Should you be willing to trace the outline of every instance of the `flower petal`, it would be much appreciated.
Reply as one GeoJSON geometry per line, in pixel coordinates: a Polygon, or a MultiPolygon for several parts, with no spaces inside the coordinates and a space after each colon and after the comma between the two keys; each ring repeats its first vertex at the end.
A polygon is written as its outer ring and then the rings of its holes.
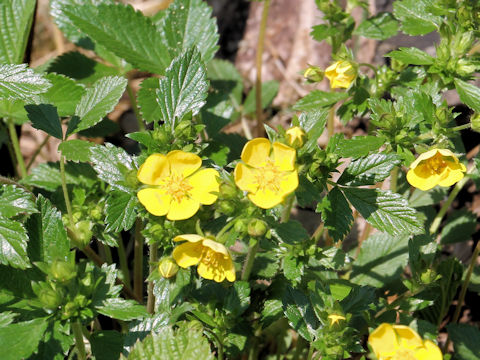
{"type": "Polygon", "coordinates": [[[414,168],[417,167],[420,162],[428,159],[434,157],[437,153],[438,149],[433,149],[419,155],[419,156],[412,164],[411,162],[410,168],[414,168]]]}
{"type": "Polygon", "coordinates": [[[230,256],[226,257],[224,257],[220,262],[220,266],[222,266],[224,272],[227,280],[233,283],[236,279],[236,274],[234,265],[232,260],[230,256]]]}
{"type": "Polygon", "coordinates": [[[414,168],[413,167],[408,171],[407,176],[407,181],[413,186],[421,190],[425,191],[430,189],[436,186],[440,180],[440,175],[434,173],[432,174],[429,168],[424,164],[422,164],[414,168]]]}
{"type": "Polygon", "coordinates": [[[397,334],[399,338],[400,346],[413,350],[419,347],[423,347],[423,341],[419,334],[415,331],[409,327],[404,325],[393,325],[393,328],[397,334]]]}
{"type": "Polygon", "coordinates": [[[299,183],[298,180],[298,174],[296,170],[295,171],[286,173],[284,173],[284,177],[282,179],[280,183],[280,189],[279,193],[284,197],[292,192],[297,188],[299,183]]]}
{"type": "Polygon", "coordinates": [[[197,268],[198,274],[202,277],[209,280],[213,280],[217,282],[221,282],[225,279],[226,275],[225,270],[222,264],[223,254],[218,254],[210,250],[210,254],[205,255],[201,260],[197,268]],[[209,259],[207,262],[207,258],[209,259]]]}
{"type": "Polygon", "coordinates": [[[198,264],[201,260],[203,247],[200,242],[186,242],[175,247],[173,251],[172,255],[178,265],[183,268],[186,268],[190,266],[198,264]]]}
{"type": "Polygon", "coordinates": [[[141,189],[137,194],[137,195],[140,202],[146,209],[150,213],[156,216],[162,216],[166,215],[170,208],[171,200],[171,196],[167,194],[161,189],[150,188],[141,189]]]}
{"type": "Polygon", "coordinates": [[[148,185],[158,185],[162,179],[170,174],[169,164],[165,155],[159,154],[151,154],[140,167],[137,173],[137,179],[141,182],[148,185]]]}
{"type": "Polygon", "coordinates": [[[234,173],[234,177],[236,185],[243,191],[256,192],[258,188],[257,174],[255,168],[250,168],[242,163],[238,163],[235,168],[234,173]]]}
{"type": "Polygon", "coordinates": [[[195,215],[198,210],[200,206],[200,204],[197,200],[184,196],[179,203],[176,200],[172,200],[170,204],[170,208],[167,214],[167,220],[182,220],[187,219],[195,215]]]}
{"type": "Polygon", "coordinates": [[[397,336],[393,328],[389,323],[383,323],[378,327],[369,335],[368,342],[372,349],[378,359],[394,354],[395,350],[398,346],[397,336]]]}
{"type": "Polygon", "coordinates": [[[259,167],[264,166],[266,162],[270,155],[271,145],[269,140],[264,138],[255,138],[255,139],[248,141],[245,145],[242,151],[241,158],[246,164],[256,168],[259,167]]]}
{"type": "Polygon", "coordinates": [[[186,241],[194,243],[197,242],[204,240],[204,237],[201,236],[196,234],[182,234],[184,235],[179,235],[174,238],[173,241],[186,241]]]}
{"type": "Polygon", "coordinates": [[[185,152],[180,150],[175,150],[167,153],[167,158],[170,164],[170,169],[172,173],[180,174],[186,177],[192,174],[201,167],[202,161],[200,157],[192,153],[185,152]]]}
{"type": "Polygon", "coordinates": [[[296,156],[296,150],[284,144],[277,142],[273,143],[274,162],[275,166],[279,167],[280,171],[290,171],[294,170],[295,166],[296,156]]]}
{"type": "Polygon", "coordinates": [[[213,204],[217,199],[218,195],[213,193],[219,193],[219,173],[214,169],[210,168],[208,169],[203,169],[196,172],[187,179],[189,183],[193,188],[189,192],[193,198],[202,204],[209,205],[213,204]]]}
{"type": "Polygon", "coordinates": [[[416,351],[415,354],[416,359],[421,360],[442,360],[443,358],[442,353],[438,346],[431,341],[427,339],[424,343],[424,348],[422,348],[416,351]]]}
{"type": "Polygon", "coordinates": [[[450,168],[446,168],[444,172],[442,172],[441,177],[438,184],[441,186],[448,187],[456,183],[461,180],[464,176],[464,174],[460,169],[456,170],[451,170],[450,168]]]}
{"type": "Polygon", "coordinates": [[[213,250],[215,253],[219,253],[225,256],[230,257],[230,256],[226,247],[222,244],[210,239],[204,239],[203,244],[203,246],[207,247],[213,250]]]}
{"type": "Polygon", "coordinates": [[[283,202],[284,198],[281,194],[273,192],[267,189],[263,190],[260,190],[255,193],[249,193],[248,198],[256,205],[261,208],[265,209],[269,209],[283,202]]]}

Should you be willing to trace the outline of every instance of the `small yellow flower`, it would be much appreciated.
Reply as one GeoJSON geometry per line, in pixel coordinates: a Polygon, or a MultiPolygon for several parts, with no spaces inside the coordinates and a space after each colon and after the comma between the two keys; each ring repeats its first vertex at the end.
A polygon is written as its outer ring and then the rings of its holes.
{"type": "Polygon", "coordinates": [[[328,316],[328,318],[330,321],[330,325],[333,326],[334,324],[338,324],[340,320],[346,320],[346,318],[344,316],[336,314],[332,314],[328,316]]]}
{"type": "Polygon", "coordinates": [[[185,268],[198,264],[197,271],[200,276],[206,279],[213,280],[217,282],[222,282],[225,278],[232,283],[236,278],[235,269],[230,254],[225,246],[213,240],[205,238],[199,235],[193,234],[186,234],[175,237],[173,241],[188,241],[175,248],[172,255],[175,260],[180,267],[185,268]]]}
{"type": "Polygon", "coordinates": [[[307,136],[306,135],[305,131],[301,128],[297,126],[296,126],[289,128],[286,132],[286,140],[288,145],[292,147],[297,149],[302,147],[304,144],[307,136]]]}
{"type": "Polygon", "coordinates": [[[215,169],[200,169],[202,162],[201,158],[194,154],[176,150],[170,152],[166,155],[160,154],[151,154],[138,170],[137,177],[140,182],[149,186],[139,191],[137,195],[139,200],[151,214],[158,216],[165,216],[170,220],[181,220],[190,218],[198,211],[200,204],[211,205],[217,200],[219,188],[218,173],[215,169]]]}
{"type": "Polygon", "coordinates": [[[345,60],[341,60],[334,63],[328,67],[325,71],[325,76],[330,80],[330,84],[332,89],[339,88],[348,88],[355,79],[357,75],[357,66],[353,63],[349,61],[345,60]]]}
{"type": "Polygon", "coordinates": [[[429,340],[424,340],[413,330],[410,327],[402,325],[391,325],[387,323],[383,323],[369,335],[368,342],[376,356],[377,360],[442,360],[442,353],[436,344],[429,340]]]}
{"type": "Polygon", "coordinates": [[[264,209],[269,209],[279,204],[291,193],[298,187],[298,174],[295,168],[296,150],[288,146],[278,142],[271,144],[270,141],[264,138],[257,138],[248,142],[243,149],[241,156],[243,163],[238,163],[234,172],[235,182],[240,189],[248,192],[248,198],[256,205],[264,209]]]}
{"type": "Polygon", "coordinates": [[[448,187],[454,184],[463,178],[466,168],[450,150],[444,149],[433,149],[422,154],[411,164],[410,169],[407,174],[407,180],[411,185],[424,191],[431,189],[437,185],[448,187]]]}

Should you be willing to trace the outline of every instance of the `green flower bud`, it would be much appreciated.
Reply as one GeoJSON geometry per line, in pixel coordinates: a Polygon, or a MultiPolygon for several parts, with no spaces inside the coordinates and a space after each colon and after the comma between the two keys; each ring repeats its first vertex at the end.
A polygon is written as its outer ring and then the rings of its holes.
{"type": "Polygon", "coordinates": [[[62,260],[55,260],[51,265],[50,271],[54,279],[60,282],[67,282],[74,278],[76,275],[76,269],[75,265],[70,263],[71,262],[60,261],[62,260]]]}
{"type": "Polygon", "coordinates": [[[224,214],[229,215],[233,214],[235,211],[235,206],[231,201],[225,200],[220,200],[216,202],[216,206],[218,210],[219,211],[224,214]]]}
{"type": "Polygon", "coordinates": [[[304,144],[307,138],[305,131],[301,128],[297,126],[293,126],[295,127],[292,127],[286,131],[286,140],[288,145],[296,149],[297,149],[301,148],[304,144]]]}
{"type": "Polygon", "coordinates": [[[74,226],[70,226],[69,229],[71,236],[72,241],[74,245],[82,249],[87,245],[88,245],[92,237],[92,230],[93,224],[91,221],[83,220],[84,221],[77,222],[74,226]]]}
{"type": "Polygon", "coordinates": [[[474,73],[476,69],[476,65],[469,60],[467,59],[461,58],[463,59],[458,60],[456,64],[456,69],[455,69],[458,74],[462,76],[468,76],[474,73]]]}
{"type": "Polygon", "coordinates": [[[469,31],[468,32],[460,33],[460,32],[455,35],[454,44],[454,49],[456,54],[460,56],[462,56],[468,52],[472,46],[473,42],[475,38],[474,37],[473,32],[469,31]]]}
{"type": "Polygon", "coordinates": [[[87,306],[89,301],[86,296],[82,294],[78,294],[75,298],[74,301],[78,308],[83,308],[87,306]]]}
{"type": "Polygon", "coordinates": [[[267,224],[263,221],[257,219],[253,219],[249,222],[248,227],[248,234],[253,237],[258,237],[262,236],[266,233],[267,229],[267,224]]]}
{"type": "Polygon", "coordinates": [[[62,301],[62,294],[59,292],[52,289],[47,288],[43,288],[38,295],[38,298],[44,307],[48,309],[53,309],[51,310],[58,308],[62,301]]]}
{"type": "Polygon", "coordinates": [[[158,127],[153,133],[153,139],[162,144],[166,144],[170,142],[170,135],[165,131],[164,127],[158,127]]]}
{"type": "Polygon", "coordinates": [[[175,128],[175,137],[191,138],[196,135],[195,134],[195,130],[191,121],[185,120],[179,123],[175,128]]]}
{"type": "Polygon", "coordinates": [[[320,67],[316,66],[310,66],[304,71],[303,75],[305,79],[309,82],[313,83],[322,81],[324,77],[324,72],[320,67]]]}
{"type": "Polygon", "coordinates": [[[101,219],[102,217],[102,212],[103,208],[99,205],[96,205],[94,208],[90,209],[90,210],[89,214],[92,219],[97,221],[101,219]]]}
{"type": "Polygon", "coordinates": [[[427,285],[434,281],[437,275],[435,271],[431,269],[427,269],[421,274],[420,278],[422,282],[422,283],[427,285]]]}
{"type": "Polygon", "coordinates": [[[226,182],[222,182],[220,185],[219,192],[221,197],[225,199],[231,199],[236,197],[238,189],[233,185],[231,184],[226,182]]]}
{"type": "Polygon", "coordinates": [[[239,233],[245,233],[247,230],[247,224],[245,219],[240,219],[236,221],[234,226],[234,230],[239,233]]]}
{"type": "Polygon", "coordinates": [[[471,129],[477,132],[480,132],[480,113],[474,113],[471,117],[470,121],[471,123],[471,129]]]}
{"type": "Polygon", "coordinates": [[[178,272],[179,268],[175,261],[170,257],[166,257],[161,260],[159,264],[158,270],[162,277],[167,278],[173,277],[178,272]]]}
{"type": "Polygon", "coordinates": [[[62,312],[62,316],[61,316],[63,320],[69,319],[77,315],[77,306],[73,301],[69,301],[64,307],[62,312]]]}

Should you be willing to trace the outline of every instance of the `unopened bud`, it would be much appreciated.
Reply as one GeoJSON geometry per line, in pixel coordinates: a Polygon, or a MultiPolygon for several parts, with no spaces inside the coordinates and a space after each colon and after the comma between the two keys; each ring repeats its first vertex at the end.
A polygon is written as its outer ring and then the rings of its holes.
{"type": "Polygon", "coordinates": [[[306,80],[313,83],[322,81],[324,77],[324,71],[320,68],[316,66],[310,66],[305,70],[303,75],[306,80]]]}
{"type": "Polygon", "coordinates": [[[471,125],[471,129],[477,132],[480,132],[480,113],[474,113],[471,117],[471,121],[470,119],[471,125]]]}
{"type": "Polygon", "coordinates": [[[219,200],[218,202],[217,200],[216,206],[218,210],[219,211],[224,214],[229,215],[233,214],[235,211],[235,206],[231,201],[225,200],[219,200]]]}
{"type": "Polygon", "coordinates": [[[340,60],[342,61],[337,61],[328,67],[325,71],[325,75],[330,81],[330,86],[332,89],[339,88],[348,88],[355,80],[357,76],[358,70],[358,65],[352,61],[344,60],[340,60]]]}
{"type": "Polygon", "coordinates": [[[248,234],[253,237],[257,237],[262,236],[266,233],[267,229],[267,226],[265,222],[257,219],[253,219],[249,222],[248,227],[248,234]]]}
{"type": "Polygon", "coordinates": [[[166,257],[161,260],[159,264],[159,272],[163,278],[169,278],[173,276],[178,272],[179,268],[175,261],[171,258],[170,257],[166,257]]]}
{"type": "Polygon", "coordinates": [[[292,127],[286,131],[286,136],[287,144],[292,147],[296,149],[297,149],[301,148],[304,144],[307,137],[305,131],[301,128],[297,126],[293,126],[295,127],[292,127]]]}
{"type": "Polygon", "coordinates": [[[62,260],[57,260],[52,263],[51,268],[51,273],[54,279],[60,282],[67,282],[76,276],[76,270],[75,265],[70,263],[71,262],[60,261],[62,260]]]}
{"type": "Polygon", "coordinates": [[[234,226],[234,230],[239,233],[243,233],[247,230],[247,226],[246,221],[245,219],[240,219],[236,221],[234,226]]]}
{"type": "Polygon", "coordinates": [[[82,249],[87,245],[88,245],[92,237],[92,229],[93,225],[92,222],[85,220],[78,222],[73,226],[69,226],[69,231],[74,245],[82,249]]]}
{"type": "Polygon", "coordinates": [[[237,193],[238,190],[237,189],[234,185],[231,184],[226,182],[222,182],[220,185],[219,190],[220,196],[225,199],[230,199],[235,197],[237,193]]]}

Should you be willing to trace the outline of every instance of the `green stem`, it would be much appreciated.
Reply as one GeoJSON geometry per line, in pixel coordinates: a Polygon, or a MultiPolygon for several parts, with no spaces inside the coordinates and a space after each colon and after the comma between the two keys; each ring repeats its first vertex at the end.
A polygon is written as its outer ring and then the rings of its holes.
{"type": "Polygon", "coordinates": [[[392,169],[390,179],[390,190],[395,193],[397,192],[397,184],[398,180],[399,166],[398,168],[397,166],[392,169]]]}
{"type": "Polygon", "coordinates": [[[471,123],[466,123],[468,124],[465,124],[457,126],[454,127],[449,129],[451,131],[460,131],[462,130],[471,128],[471,123]]]}
{"type": "Polygon", "coordinates": [[[123,276],[123,280],[125,284],[125,286],[131,289],[130,276],[126,254],[125,249],[122,238],[120,237],[119,236],[118,243],[118,250],[117,248],[119,258],[120,268],[122,272],[123,276]]]}
{"type": "Polygon", "coordinates": [[[81,324],[77,321],[78,322],[73,322],[71,325],[73,333],[75,338],[78,360],[85,360],[86,358],[86,354],[84,341],[83,337],[82,328],[81,324]]]}
{"type": "Polygon", "coordinates": [[[207,328],[206,328],[203,330],[209,333],[209,334],[213,336],[217,345],[218,354],[217,355],[217,360],[223,360],[224,355],[223,354],[223,345],[218,336],[214,331],[207,328]]]}
{"type": "Polygon", "coordinates": [[[106,262],[109,264],[111,264],[113,263],[113,259],[111,250],[109,246],[104,244],[102,244],[104,249],[106,262]]]}
{"type": "Polygon", "coordinates": [[[235,225],[235,218],[231,220],[217,233],[216,238],[218,240],[233,226],[235,225]]]}
{"type": "Polygon", "coordinates": [[[142,220],[138,217],[135,224],[134,254],[134,284],[133,286],[134,292],[137,298],[143,299],[143,237],[141,233],[142,227],[142,220]]]}
{"type": "MultiPolygon", "coordinates": [[[[154,312],[155,302],[155,297],[153,293],[154,288],[154,284],[152,280],[148,280],[147,299],[147,311],[151,314],[155,313],[154,312]]],[[[157,245],[156,243],[149,245],[149,253],[150,273],[152,273],[155,269],[155,267],[158,260],[157,245]]]]}
{"type": "Polygon", "coordinates": [[[251,241],[254,241],[254,244],[250,246],[245,262],[244,266],[242,271],[241,280],[246,281],[248,281],[253,265],[255,257],[256,254],[259,248],[259,241],[256,239],[251,239],[251,241]]]}
{"type": "Polygon", "coordinates": [[[313,355],[314,349],[314,347],[312,343],[310,343],[309,347],[309,351],[307,356],[307,360],[311,360],[313,355]]]}
{"type": "Polygon", "coordinates": [[[14,151],[15,155],[19,169],[19,174],[21,178],[23,178],[27,175],[27,171],[23,156],[22,155],[20,148],[19,141],[13,120],[9,118],[8,117],[7,122],[11,141],[14,151]]]}
{"type": "Polygon", "coordinates": [[[281,218],[281,223],[288,222],[288,221],[290,217],[292,208],[294,203],[295,198],[294,194],[292,194],[288,196],[285,202],[284,209],[283,207],[281,218]]]}
{"type": "Polygon", "coordinates": [[[334,133],[334,121],[335,111],[335,107],[334,105],[330,108],[328,116],[327,125],[328,138],[330,139],[331,137],[334,133]]]}
{"type": "Polygon", "coordinates": [[[75,226],[74,221],[72,209],[69,197],[68,190],[66,182],[65,165],[65,157],[61,153],[60,160],[60,169],[62,188],[65,202],[69,219],[70,221],[70,226],[75,226]]]}
{"type": "Polygon", "coordinates": [[[33,164],[35,160],[40,153],[43,148],[46,144],[50,138],[50,135],[47,135],[43,141],[38,147],[28,163],[26,167],[27,171],[28,171],[33,164]]]}
{"type": "Polygon", "coordinates": [[[259,35],[257,44],[256,59],[256,90],[255,92],[256,106],[257,136],[260,137],[264,134],[263,122],[262,103],[261,104],[262,96],[262,57],[264,48],[265,36],[267,24],[268,15],[270,4],[270,0],[265,0],[263,5],[262,16],[260,24],[259,35]]]}
{"type": "Polygon", "coordinates": [[[130,99],[131,105],[135,114],[138,123],[139,131],[145,131],[145,126],[143,122],[143,119],[140,112],[136,99],[135,95],[131,86],[130,85],[130,81],[127,85],[126,89],[130,99]]]}

